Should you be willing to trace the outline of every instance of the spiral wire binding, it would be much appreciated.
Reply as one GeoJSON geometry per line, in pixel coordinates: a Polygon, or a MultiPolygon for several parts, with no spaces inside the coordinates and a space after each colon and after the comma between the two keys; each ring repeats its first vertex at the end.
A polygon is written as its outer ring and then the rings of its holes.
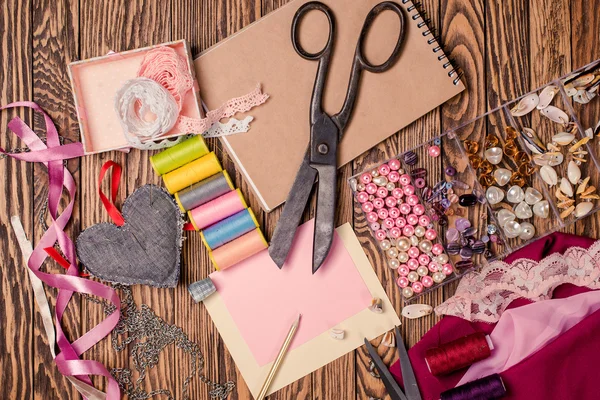
{"type": "MultiPolygon", "coordinates": [[[[439,62],[446,60],[443,65],[443,67],[446,71],[449,67],[448,76],[455,79],[452,81],[454,85],[458,85],[463,74],[463,72],[457,68],[453,66],[453,60],[448,58],[439,44],[440,37],[435,35],[435,29],[431,27],[431,19],[426,17],[426,11],[422,9],[422,4],[419,2],[415,2],[406,8],[409,13],[416,11],[416,13],[411,15],[412,21],[422,20],[416,24],[418,29],[427,28],[422,33],[423,37],[433,36],[427,40],[427,45],[435,45],[432,50],[435,53],[443,52],[437,57],[439,62]]],[[[402,4],[406,4],[411,0],[402,0],[402,4]]]]}

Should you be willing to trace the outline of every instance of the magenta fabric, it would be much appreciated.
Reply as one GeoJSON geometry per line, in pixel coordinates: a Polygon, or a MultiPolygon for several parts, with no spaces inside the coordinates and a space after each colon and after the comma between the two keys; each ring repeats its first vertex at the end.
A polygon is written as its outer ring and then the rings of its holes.
{"type": "MultiPolygon", "coordinates": [[[[593,371],[597,371],[597,365],[600,358],[600,311],[596,311],[552,342],[527,359],[501,373],[508,392],[507,399],[539,400],[566,399],[598,399],[598,384],[595,379],[591,379],[593,371]]],[[[425,350],[474,332],[491,333],[496,324],[474,323],[455,317],[447,316],[426,333],[422,339],[408,351],[419,386],[423,400],[438,400],[441,392],[454,387],[465,373],[467,369],[442,377],[434,377],[428,370],[424,360],[425,350]]],[[[562,233],[554,233],[531,244],[515,252],[506,258],[505,262],[511,262],[519,258],[527,258],[538,261],[553,253],[562,253],[570,247],[577,246],[587,249],[596,240],[562,233]]],[[[590,290],[566,284],[554,289],[553,298],[564,298],[590,290]]],[[[395,362],[390,369],[398,382],[402,382],[399,363],[395,362]]],[[[514,308],[530,303],[527,299],[519,299],[512,302],[508,308],[514,308]]]]}

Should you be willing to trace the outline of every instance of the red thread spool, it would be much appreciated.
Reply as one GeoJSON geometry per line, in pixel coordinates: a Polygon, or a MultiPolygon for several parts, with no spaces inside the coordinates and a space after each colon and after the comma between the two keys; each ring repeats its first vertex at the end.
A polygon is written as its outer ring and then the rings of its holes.
{"type": "Polygon", "coordinates": [[[467,367],[490,356],[493,346],[489,338],[483,333],[475,333],[444,344],[438,347],[428,349],[425,354],[425,361],[431,373],[435,376],[445,375],[450,373],[467,367]]]}

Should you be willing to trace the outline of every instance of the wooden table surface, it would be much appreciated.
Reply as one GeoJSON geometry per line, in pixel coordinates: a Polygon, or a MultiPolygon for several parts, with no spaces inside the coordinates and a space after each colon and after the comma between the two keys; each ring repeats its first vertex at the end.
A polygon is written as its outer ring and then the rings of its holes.
{"type": "MultiPolygon", "coordinates": [[[[363,217],[356,211],[345,179],[368,166],[418,144],[591,61],[600,58],[600,0],[425,0],[422,5],[437,28],[446,52],[463,71],[468,90],[422,118],[340,170],[338,224],[351,222],[398,313],[403,304],[391,272],[373,245],[363,217]]],[[[196,54],[284,4],[286,0],[166,0],[162,1],[142,0],[121,1],[105,0],[0,0],[0,101],[2,105],[19,100],[34,100],[52,116],[61,135],[72,140],[79,140],[78,126],[66,65],[72,61],[183,38],[188,40],[196,54]]],[[[42,166],[6,159],[0,161],[0,252],[5,262],[0,270],[2,295],[0,339],[0,368],[3,372],[0,394],[1,399],[75,399],[79,395],[58,372],[52,360],[18,246],[9,223],[10,215],[20,215],[28,235],[37,242],[43,232],[38,220],[47,192],[47,173],[42,166]]],[[[200,346],[206,358],[206,374],[219,381],[232,380],[238,385],[231,399],[252,398],[204,307],[193,303],[186,289],[187,284],[207,276],[211,268],[198,234],[188,233],[183,249],[184,263],[180,285],[171,290],[134,287],[136,304],[145,303],[168,322],[178,325],[200,346]]],[[[68,166],[78,183],[78,195],[68,234],[75,238],[82,229],[109,219],[96,194],[96,183],[101,165],[110,158],[125,166],[118,203],[144,183],[162,184],[150,167],[147,152],[133,151],[128,154],[113,152],[68,161],[68,166]]],[[[382,383],[370,376],[364,346],[279,391],[272,399],[362,399],[386,397],[382,383]]],[[[149,374],[147,388],[168,387],[181,399],[182,377],[187,374],[188,360],[172,347],[163,352],[158,367],[149,374]]],[[[103,318],[103,309],[75,295],[65,316],[64,325],[71,338],[80,336],[103,318]]],[[[127,353],[115,353],[106,339],[85,354],[85,358],[102,361],[108,368],[130,366],[127,353]]],[[[217,141],[209,141],[256,211],[261,209],[233,164],[217,141]]],[[[402,330],[408,345],[413,345],[437,320],[433,317],[403,323],[402,330]]],[[[2,131],[14,114],[20,116],[37,130],[43,130],[43,119],[25,109],[0,113],[2,131]]],[[[598,215],[571,227],[570,231],[598,237],[598,215]]],[[[280,210],[257,215],[265,231],[270,238],[280,214],[280,210]]],[[[435,305],[453,293],[453,284],[424,297],[426,303],[435,305]]],[[[193,399],[209,399],[207,387],[194,378],[189,389],[193,399]]],[[[5,133],[0,136],[1,147],[7,149],[22,147],[14,135],[5,133]]],[[[388,363],[395,359],[394,351],[379,348],[388,363]]],[[[47,262],[45,269],[61,274],[61,267],[47,262]]]]}

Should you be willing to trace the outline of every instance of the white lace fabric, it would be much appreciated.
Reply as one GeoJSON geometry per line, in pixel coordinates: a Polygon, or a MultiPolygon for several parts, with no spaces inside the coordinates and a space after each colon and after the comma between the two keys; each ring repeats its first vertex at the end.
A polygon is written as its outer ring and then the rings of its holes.
{"type": "Polygon", "coordinates": [[[562,284],[569,283],[579,286],[595,289],[600,289],[600,241],[596,241],[587,249],[576,247],[569,248],[562,254],[555,253],[538,262],[527,258],[518,259],[509,264],[502,261],[494,261],[480,271],[467,274],[461,280],[454,296],[435,308],[436,315],[453,315],[471,321],[479,321],[493,323],[497,322],[504,311],[512,301],[518,298],[524,298],[534,301],[550,299],[555,288],[562,284]]]}

